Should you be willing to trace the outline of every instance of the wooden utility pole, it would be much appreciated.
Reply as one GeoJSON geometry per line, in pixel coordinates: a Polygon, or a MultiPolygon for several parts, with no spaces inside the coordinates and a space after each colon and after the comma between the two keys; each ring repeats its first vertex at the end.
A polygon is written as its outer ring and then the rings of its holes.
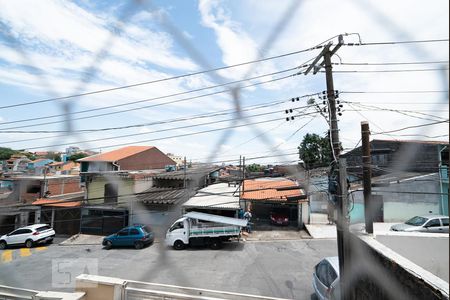
{"type": "Polygon", "coordinates": [[[345,300],[350,299],[350,289],[346,285],[346,278],[348,278],[349,262],[349,235],[347,215],[348,214],[347,201],[347,189],[346,162],[339,159],[340,151],[339,131],[336,113],[336,97],[334,88],[331,58],[344,43],[342,34],[340,35],[338,44],[331,50],[332,42],[328,43],[304,73],[306,75],[314,68],[313,74],[315,74],[323,67],[325,67],[327,91],[326,92],[329,106],[330,118],[330,136],[333,153],[334,162],[339,170],[337,181],[339,186],[336,196],[337,200],[337,213],[338,219],[336,223],[339,265],[339,269],[341,278],[341,299],[345,300]],[[323,56],[323,61],[317,65],[317,64],[323,56]]]}
{"type": "Polygon", "coordinates": [[[366,233],[373,234],[373,217],[374,213],[372,208],[371,193],[371,166],[370,143],[370,134],[369,125],[367,121],[361,122],[362,146],[362,151],[363,173],[363,186],[364,202],[365,224],[366,233]]]}

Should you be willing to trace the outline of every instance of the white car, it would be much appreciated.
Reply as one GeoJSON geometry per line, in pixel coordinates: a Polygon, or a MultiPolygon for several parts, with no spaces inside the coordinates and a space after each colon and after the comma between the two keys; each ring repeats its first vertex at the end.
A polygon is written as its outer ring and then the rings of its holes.
{"type": "Polygon", "coordinates": [[[28,248],[31,248],[33,245],[41,243],[51,243],[55,235],[55,231],[47,224],[36,224],[32,225],[26,226],[17,229],[8,234],[4,235],[0,237],[0,249],[4,249],[10,245],[24,245],[28,248]]]}
{"type": "Polygon", "coordinates": [[[416,232],[442,233],[449,234],[449,216],[439,215],[424,215],[422,216],[416,216],[410,219],[404,223],[398,224],[391,226],[390,230],[393,231],[416,232]]]}

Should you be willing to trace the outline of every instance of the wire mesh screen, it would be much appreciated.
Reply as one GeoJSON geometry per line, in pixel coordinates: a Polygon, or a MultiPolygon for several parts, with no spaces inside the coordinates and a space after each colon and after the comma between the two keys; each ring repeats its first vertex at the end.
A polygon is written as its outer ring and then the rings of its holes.
{"type": "MultiPolygon", "coordinates": [[[[433,277],[418,289],[413,277],[391,265],[403,267],[408,263],[394,261],[386,249],[372,244],[364,234],[368,214],[378,223],[405,220],[417,214],[438,214],[448,216],[448,29],[435,30],[424,23],[440,13],[444,15],[436,27],[448,20],[448,9],[427,8],[424,19],[416,19],[424,4],[410,3],[377,5],[371,1],[347,1],[338,5],[322,1],[268,1],[173,3],[135,0],[121,3],[49,2],[45,5],[7,4],[0,12],[0,88],[3,93],[0,103],[0,127],[3,175],[0,181],[0,228],[2,234],[35,223],[52,223],[57,235],[94,234],[105,237],[133,224],[150,224],[157,257],[139,257],[152,262],[149,268],[136,267],[132,280],[211,289],[214,281],[230,292],[251,292],[262,296],[297,299],[319,296],[354,299],[418,299],[447,297],[440,287],[442,276],[448,283],[448,267],[436,284],[433,277]],[[276,249],[267,250],[265,244],[254,246],[246,255],[250,256],[259,251],[284,252],[270,265],[256,260],[248,270],[240,270],[242,261],[230,258],[235,267],[215,270],[212,282],[198,282],[195,272],[208,272],[208,261],[194,265],[201,253],[197,251],[190,267],[173,247],[181,249],[188,245],[166,244],[166,234],[190,208],[184,204],[194,198],[203,205],[202,212],[237,218],[239,209],[252,211],[252,218],[235,245],[223,248],[229,258],[251,244],[240,242],[252,235],[251,230],[273,231],[267,224],[276,219],[276,207],[288,207],[288,227],[308,238],[299,243],[270,241],[276,249]],[[308,283],[318,277],[321,256],[307,263],[297,262],[303,269],[278,279],[270,276],[279,259],[296,262],[294,251],[316,250],[305,227],[321,215],[325,215],[327,224],[337,236],[332,246],[316,244],[339,256],[337,268],[325,274],[324,295],[320,295],[320,287],[308,283]],[[257,177],[275,177],[274,172],[303,189],[305,197],[259,204],[244,198],[245,180],[257,177]],[[76,156],[80,149],[87,155],[107,155],[111,151],[130,146],[141,147],[139,151],[153,151],[151,163],[139,157],[121,162],[111,156],[100,163],[76,156]],[[368,121],[372,143],[369,163],[363,161],[360,121],[368,121]],[[370,210],[362,183],[364,167],[370,167],[372,176],[381,180],[373,184],[370,210]],[[301,147],[307,132],[326,141],[314,148],[301,147]],[[226,191],[201,190],[220,182],[227,185],[226,191]],[[59,154],[65,150],[62,160],[72,159],[74,164],[64,170],[59,154]],[[207,198],[214,196],[224,200],[209,206],[207,198]],[[332,14],[333,8],[347,17],[342,20],[332,14]],[[334,77],[334,88],[330,89],[329,75],[334,77]],[[245,275],[245,283],[231,280],[245,275]],[[81,164],[78,175],[75,163],[79,157],[81,164]],[[170,159],[161,151],[171,149],[170,159]],[[405,15],[401,13],[406,6],[412,9],[405,15]],[[341,157],[346,158],[346,167],[342,167],[341,157]],[[325,58],[327,51],[331,55],[329,64],[325,58]],[[326,19],[324,26],[316,19],[326,19]],[[343,257],[348,258],[342,270],[343,257]]],[[[97,259],[99,275],[118,277],[124,276],[112,260],[87,246],[75,259],[97,259]]],[[[26,274],[12,272],[4,283],[26,288],[26,274]]],[[[14,261],[12,252],[2,252],[3,261],[14,261]]],[[[121,260],[134,255],[124,251],[121,260]]],[[[52,265],[39,267],[52,271],[52,265]]],[[[50,278],[45,286],[52,290],[50,278]]],[[[228,299],[238,299],[236,293],[228,299]]],[[[252,258],[239,256],[244,261],[252,258]]]]}

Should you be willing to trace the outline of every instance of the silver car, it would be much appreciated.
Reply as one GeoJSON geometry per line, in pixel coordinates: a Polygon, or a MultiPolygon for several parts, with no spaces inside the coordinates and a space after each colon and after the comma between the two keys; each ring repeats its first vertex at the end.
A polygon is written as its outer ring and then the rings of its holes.
{"type": "Polygon", "coordinates": [[[315,293],[316,298],[321,300],[324,299],[340,299],[339,267],[339,262],[337,256],[333,257],[327,257],[322,260],[314,267],[313,280],[313,286],[315,293]]]}
{"type": "Polygon", "coordinates": [[[442,233],[449,233],[449,217],[442,215],[424,215],[422,216],[416,216],[410,219],[404,223],[398,224],[391,226],[390,230],[393,231],[416,232],[442,233]]]}

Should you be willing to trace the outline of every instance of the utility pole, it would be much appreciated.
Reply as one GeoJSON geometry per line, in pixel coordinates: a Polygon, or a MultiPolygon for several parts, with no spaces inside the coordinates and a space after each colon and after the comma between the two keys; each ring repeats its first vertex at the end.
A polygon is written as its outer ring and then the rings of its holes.
{"type": "Polygon", "coordinates": [[[184,166],[183,171],[184,175],[183,180],[183,187],[185,190],[187,186],[186,179],[186,167],[187,169],[186,157],[184,157],[184,166]]]}
{"type": "Polygon", "coordinates": [[[315,74],[323,67],[325,68],[327,89],[326,93],[329,105],[330,119],[330,136],[333,153],[334,162],[337,166],[339,170],[337,179],[338,187],[336,195],[337,200],[337,221],[336,225],[337,233],[337,240],[339,264],[339,268],[341,279],[340,283],[341,287],[341,299],[345,300],[350,299],[350,290],[346,285],[348,276],[349,264],[349,238],[348,221],[346,217],[348,212],[347,205],[347,188],[346,165],[346,160],[339,160],[340,152],[339,132],[336,111],[336,97],[334,88],[331,58],[344,43],[342,35],[339,35],[338,44],[331,50],[332,42],[328,43],[321,52],[315,59],[304,73],[305,76],[314,68],[313,74],[315,74]],[[319,65],[318,62],[323,56],[323,60],[319,65]]]}
{"type": "Polygon", "coordinates": [[[367,233],[373,234],[373,213],[371,197],[371,166],[370,143],[370,134],[369,125],[367,121],[361,122],[362,146],[362,151],[363,173],[363,185],[365,221],[365,228],[367,233]]]}

